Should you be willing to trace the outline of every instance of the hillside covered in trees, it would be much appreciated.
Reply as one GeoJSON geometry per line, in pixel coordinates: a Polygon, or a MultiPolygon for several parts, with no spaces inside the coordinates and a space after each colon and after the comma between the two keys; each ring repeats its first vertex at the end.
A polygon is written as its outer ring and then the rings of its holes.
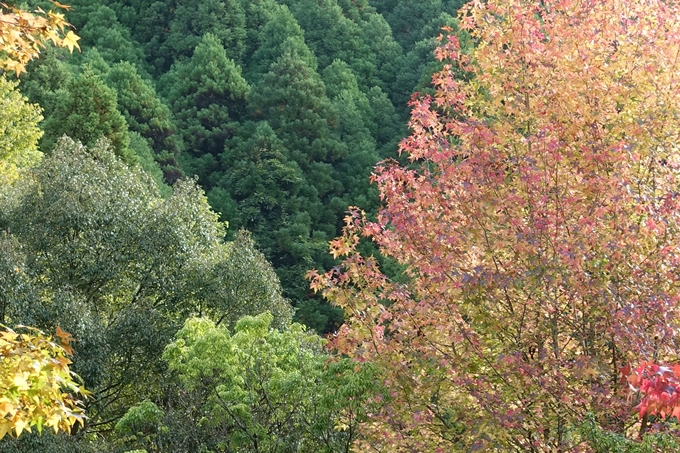
{"type": "Polygon", "coordinates": [[[659,0],[492,0],[466,3],[441,0],[73,0],[70,5],[38,1],[0,3],[0,453],[464,452],[680,452],[680,195],[680,2],[659,0]]]}
{"type": "MultiPolygon", "coordinates": [[[[375,213],[378,205],[377,191],[368,182],[373,165],[385,157],[395,157],[398,140],[406,134],[407,104],[413,92],[427,89],[435,65],[432,53],[442,26],[455,26],[454,18],[461,1],[432,0],[413,2],[234,0],[135,1],[75,0],[65,15],[80,37],[81,52],[71,54],[65,49],[47,49],[21,79],[20,92],[42,107],[40,150],[48,153],[62,134],[92,146],[102,135],[110,141],[114,152],[129,164],[138,163],[153,176],[166,197],[177,179],[196,176],[213,210],[228,224],[230,238],[243,228],[251,232],[257,247],[274,267],[282,283],[283,293],[296,308],[296,319],[323,334],[334,330],[342,323],[342,314],[309,291],[304,275],[311,268],[329,269],[334,263],[327,256],[327,242],[340,233],[341,219],[348,206],[357,205],[375,213]]],[[[49,1],[16,5],[49,9],[49,1]]]]}

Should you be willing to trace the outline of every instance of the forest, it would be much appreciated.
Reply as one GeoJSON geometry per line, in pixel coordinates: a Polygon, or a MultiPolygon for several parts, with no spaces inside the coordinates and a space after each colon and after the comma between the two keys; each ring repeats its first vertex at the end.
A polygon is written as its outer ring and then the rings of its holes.
{"type": "MultiPolygon", "coordinates": [[[[295,319],[322,334],[337,330],[344,315],[310,292],[304,273],[311,268],[328,269],[334,265],[327,252],[327,242],[339,234],[347,206],[358,205],[375,213],[379,196],[369,182],[372,167],[381,159],[397,156],[397,142],[407,134],[408,102],[413,91],[427,88],[435,65],[432,53],[442,26],[455,26],[455,13],[460,4],[452,1],[411,2],[323,1],[224,0],[166,1],[83,1],[71,1],[65,15],[79,36],[80,53],[48,47],[21,78],[20,92],[42,108],[40,150],[48,153],[63,134],[88,146],[106,136],[114,153],[129,164],[137,163],[155,178],[164,197],[178,179],[196,177],[212,208],[228,226],[229,240],[242,228],[250,231],[258,248],[273,266],[281,282],[283,294],[296,308],[295,319]]],[[[30,6],[49,10],[50,2],[34,2],[30,6]]]]}
{"type": "Polygon", "coordinates": [[[680,2],[659,0],[205,0],[30,0],[0,3],[0,453],[465,452],[680,452],[680,65],[680,2]]]}

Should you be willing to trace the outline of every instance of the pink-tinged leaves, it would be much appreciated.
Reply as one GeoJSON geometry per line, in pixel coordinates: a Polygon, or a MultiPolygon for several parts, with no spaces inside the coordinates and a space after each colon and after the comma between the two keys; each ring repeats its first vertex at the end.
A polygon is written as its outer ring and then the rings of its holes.
{"type": "Polygon", "coordinates": [[[487,0],[469,2],[461,11],[461,26],[470,33],[477,47],[464,53],[456,36],[446,36],[434,56],[447,65],[433,77],[434,95],[412,99],[411,135],[402,141],[399,149],[410,159],[407,166],[391,160],[377,165],[371,180],[379,187],[383,208],[372,223],[355,209],[348,216],[343,236],[331,242],[331,254],[345,258],[342,265],[325,274],[311,274],[313,288],[347,311],[347,322],[333,339],[332,347],[360,361],[371,361],[382,367],[393,398],[362,427],[361,451],[378,446],[386,451],[421,452],[481,450],[570,451],[578,442],[563,435],[591,413],[609,429],[624,426],[633,409],[640,414],[678,414],[678,366],[665,368],[645,362],[677,363],[680,248],[680,148],[680,79],[675,61],[680,50],[680,4],[660,1],[487,0]],[[357,253],[359,238],[369,237],[406,270],[396,283],[379,271],[376,260],[357,253]],[[630,386],[643,395],[641,402],[630,397],[630,386]],[[643,363],[635,371],[621,366],[628,363],[643,363]]]}

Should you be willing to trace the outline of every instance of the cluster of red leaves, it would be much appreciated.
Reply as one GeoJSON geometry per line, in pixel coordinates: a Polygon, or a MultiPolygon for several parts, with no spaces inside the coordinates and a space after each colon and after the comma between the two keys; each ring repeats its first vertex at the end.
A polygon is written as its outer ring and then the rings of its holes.
{"type": "Polygon", "coordinates": [[[671,367],[662,366],[652,362],[643,362],[636,368],[631,370],[630,365],[622,368],[623,382],[627,383],[631,392],[642,394],[641,401],[635,408],[641,418],[650,414],[665,417],[676,417],[680,420],[680,364],[671,367]]]}
{"type": "Polygon", "coordinates": [[[680,121],[680,2],[655,0],[492,0],[471,2],[462,9],[461,24],[473,37],[474,49],[462,49],[456,36],[447,37],[435,54],[447,66],[434,77],[435,96],[413,101],[411,135],[399,147],[410,159],[409,166],[387,161],[377,167],[373,176],[385,205],[375,222],[367,222],[358,211],[349,215],[343,236],[331,244],[332,254],[346,257],[341,266],[324,275],[310,273],[314,287],[349,313],[332,346],[342,353],[382,366],[391,396],[363,427],[362,450],[438,452],[480,450],[547,452],[585,450],[574,430],[590,412],[609,429],[621,429],[633,408],[618,384],[621,365],[656,359],[668,363],[676,361],[680,327],[680,121]],[[355,248],[361,236],[371,237],[385,254],[404,265],[407,283],[397,284],[381,274],[375,259],[361,256],[355,248]]]}

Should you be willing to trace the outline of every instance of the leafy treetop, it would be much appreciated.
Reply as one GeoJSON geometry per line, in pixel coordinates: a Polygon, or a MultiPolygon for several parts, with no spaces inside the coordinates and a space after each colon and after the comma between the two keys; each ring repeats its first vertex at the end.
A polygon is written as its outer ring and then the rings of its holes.
{"type": "Polygon", "coordinates": [[[42,118],[40,107],[35,104],[29,104],[17,89],[17,83],[9,81],[2,75],[0,81],[0,185],[12,183],[18,179],[22,170],[34,166],[40,161],[42,154],[38,149],[37,142],[43,134],[37,125],[42,118]]]}

